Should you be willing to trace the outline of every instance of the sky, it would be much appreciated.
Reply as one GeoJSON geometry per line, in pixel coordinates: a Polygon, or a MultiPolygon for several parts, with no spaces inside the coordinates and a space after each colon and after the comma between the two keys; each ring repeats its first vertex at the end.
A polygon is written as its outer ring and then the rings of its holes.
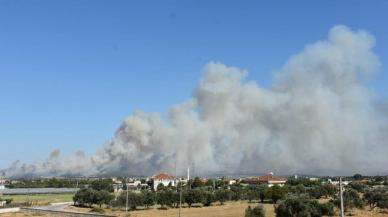
{"type": "Polygon", "coordinates": [[[169,107],[190,97],[203,72],[203,67],[212,60],[247,70],[249,80],[255,80],[261,87],[269,87],[274,75],[290,56],[302,50],[308,44],[326,37],[328,31],[333,25],[342,24],[355,30],[365,29],[376,37],[375,53],[379,56],[382,65],[375,75],[366,82],[379,99],[388,97],[388,77],[386,67],[388,60],[388,1],[236,1],[108,1],[94,0],[86,1],[0,0],[0,168],[6,167],[16,160],[27,162],[45,159],[53,149],[60,148],[65,154],[80,150],[92,154],[111,139],[123,119],[137,110],[165,113],[169,107]]]}

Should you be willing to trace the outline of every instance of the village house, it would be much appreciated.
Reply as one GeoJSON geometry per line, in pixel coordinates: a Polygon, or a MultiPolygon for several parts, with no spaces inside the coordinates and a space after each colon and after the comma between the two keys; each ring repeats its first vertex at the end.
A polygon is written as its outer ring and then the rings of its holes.
{"type": "Polygon", "coordinates": [[[171,186],[176,186],[178,180],[177,179],[175,176],[172,176],[165,173],[161,173],[152,177],[153,183],[153,189],[156,190],[157,190],[157,186],[160,184],[163,184],[163,186],[167,186],[171,184],[171,186]]]}
{"type": "Polygon", "coordinates": [[[262,176],[252,177],[247,178],[243,180],[244,183],[251,184],[265,184],[269,187],[271,187],[275,185],[282,186],[284,186],[287,181],[287,179],[282,177],[274,176],[273,172],[272,174],[271,172],[270,174],[262,176]]]}
{"type": "MultiPolygon", "coordinates": [[[[327,183],[331,183],[329,184],[337,186],[339,185],[339,181],[338,180],[334,181],[332,179],[328,179],[327,182],[327,183]]],[[[350,183],[352,182],[350,181],[342,181],[342,183],[345,187],[346,186],[350,183]]]]}

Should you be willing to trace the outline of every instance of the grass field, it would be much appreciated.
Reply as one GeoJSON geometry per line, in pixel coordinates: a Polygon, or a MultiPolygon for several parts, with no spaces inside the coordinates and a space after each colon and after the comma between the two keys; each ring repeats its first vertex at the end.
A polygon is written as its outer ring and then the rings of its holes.
{"type": "Polygon", "coordinates": [[[72,198],[74,194],[36,194],[32,195],[4,195],[0,197],[3,199],[13,198],[13,203],[21,203],[30,202],[34,204],[35,205],[43,205],[51,203],[64,202],[68,202],[72,201],[72,198]]]}

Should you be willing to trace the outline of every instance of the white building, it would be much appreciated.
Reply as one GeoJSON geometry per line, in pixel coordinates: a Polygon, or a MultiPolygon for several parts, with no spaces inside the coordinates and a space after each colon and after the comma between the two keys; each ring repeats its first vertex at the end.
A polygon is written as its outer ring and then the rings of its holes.
{"type": "Polygon", "coordinates": [[[5,186],[6,182],[1,176],[0,178],[0,189],[5,189],[5,186]]]}
{"type": "Polygon", "coordinates": [[[157,190],[157,186],[160,184],[163,184],[163,186],[167,186],[171,184],[171,186],[176,186],[178,180],[177,179],[175,176],[172,176],[165,173],[161,173],[161,174],[156,175],[152,177],[153,183],[153,189],[156,190],[157,190]]]}
{"type": "MultiPolygon", "coordinates": [[[[328,183],[332,184],[333,185],[339,185],[339,181],[334,181],[330,179],[328,179],[328,183]]],[[[352,182],[350,181],[342,181],[342,183],[345,187],[346,186],[350,183],[352,182]]]]}

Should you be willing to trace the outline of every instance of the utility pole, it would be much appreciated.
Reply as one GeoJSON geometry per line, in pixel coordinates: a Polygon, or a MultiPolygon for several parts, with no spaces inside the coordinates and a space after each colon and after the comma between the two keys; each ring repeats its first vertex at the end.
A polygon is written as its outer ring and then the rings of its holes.
{"type": "Polygon", "coordinates": [[[125,183],[126,187],[126,214],[128,211],[128,185],[129,184],[125,183]]]}
{"type": "Polygon", "coordinates": [[[340,192],[340,199],[341,217],[344,217],[344,211],[343,196],[343,192],[342,183],[342,179],[341,176],[339,180],[340,192]]]}
{"type": "Polygon", "coordinates": [[[190,176],[190,167],[188,167],[187,172],[187,182],[189,186],[188,185],[189,189],[191,189],[190,176]]]}
{"type": "Polygon", "coordinates": [[[180,187],[180,191],[179,195],[180,199],[179,206],[179,217],[181,217],[181,213],[182,199],[182,184],[183,183],[179,182],[180,187]]]}

